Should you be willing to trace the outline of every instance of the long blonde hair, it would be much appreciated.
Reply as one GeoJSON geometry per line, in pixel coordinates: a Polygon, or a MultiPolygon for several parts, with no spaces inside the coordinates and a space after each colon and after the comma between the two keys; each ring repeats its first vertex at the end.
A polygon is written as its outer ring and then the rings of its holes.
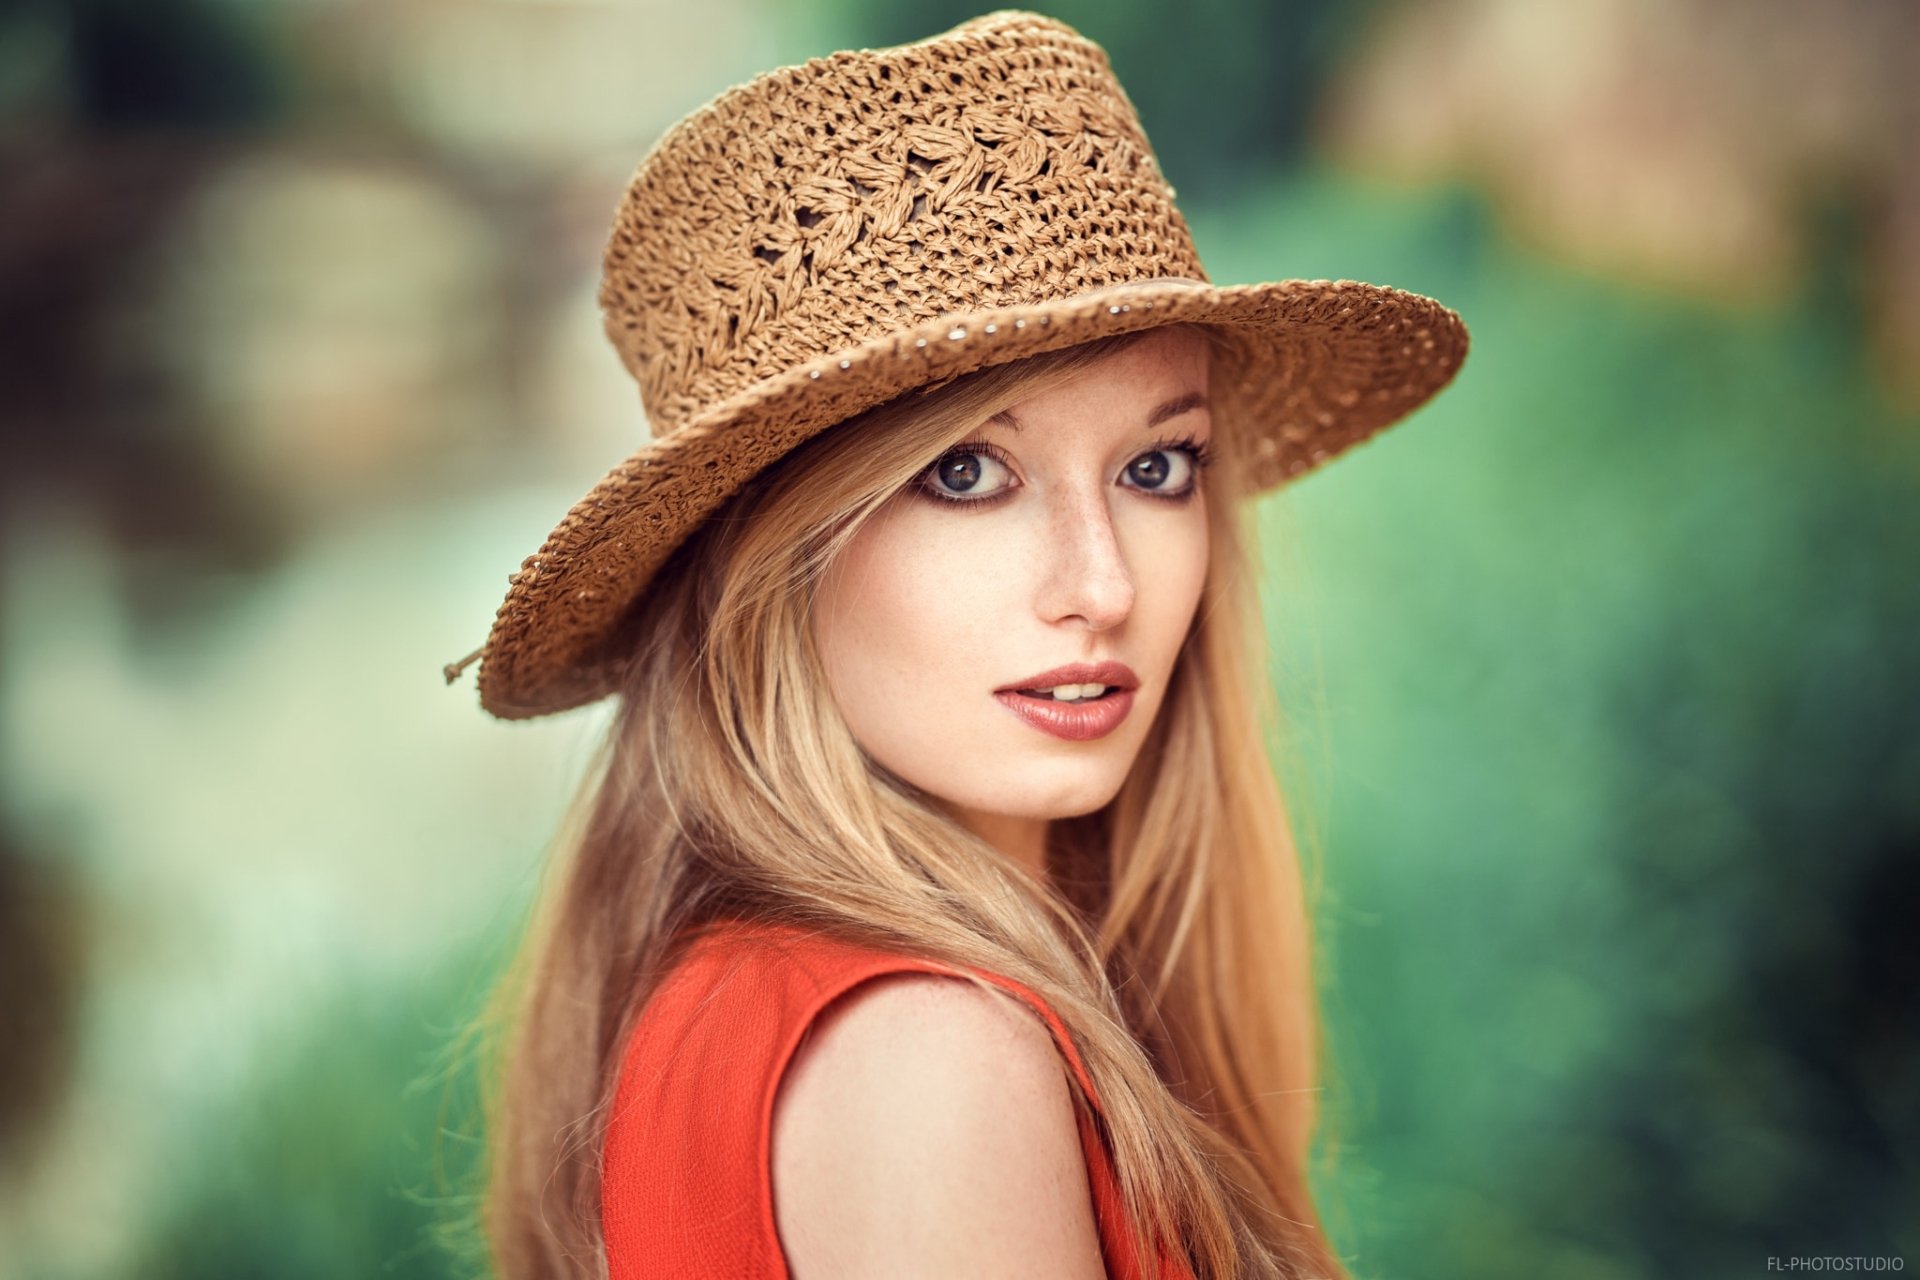
{"type": "Polygon", "coordinates": [[[605,1276],[598,1159],[624,1041],[687,927],[722,915],[776,919],[1017,979],[1048,1000],[1070,1029],[1094,1081],[1141,1258],[1151,1260],[1155,1239],[1183,1247],[1197,1276],[1343,1276],[1307,1187],[1321,1051],[1304,875],[1268,750],[1278,715],[1268,682],[1232,422],[1221,422],[1206,486],[1212,543],[1208,581],[1162,707],[1118,796],[1099,812],[1050,824],[1046,883],[952,821],[925,795],[864,755],[831,700],[810,632],[811,585],[868,516],[992,413],[1065,379],[1136,334],[1011,363],[903,397],[818,435],[754,480],[668,561],[628,631],[632,655],[611,726],[559,836],[523,940],[468,1036],[488,1040],[481,1084],[488,1143],[479,1228],[502,1280],[605,1276]]]}

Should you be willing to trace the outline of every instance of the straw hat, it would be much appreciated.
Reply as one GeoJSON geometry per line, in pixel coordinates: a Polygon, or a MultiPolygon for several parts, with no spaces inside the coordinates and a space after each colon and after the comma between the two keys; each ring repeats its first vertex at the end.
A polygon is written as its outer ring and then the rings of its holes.
{"type": "Polygon", "coordinates": [[[654,437],[600,480],[513,575],[484,647],[445,670],[449,684],[477,657],[480,703],[499,718],[529,718],[594,702],[615,689],[646,585],[671,552],[748,479],[817,433],[905,392],[1001,363],[1128,331],[1188,321],[1217,327],[1231,355],[1216,356],[1210,393],[1217,429],[1242,433],[1257,491],[1280,486],[1415,410],[1448,382],[1465,356],[1468,334],[1456,313],[1423,296],[1357,282],[1297,281],[1218,287],[1210,284],[1134,110],[1101,49],[1058,20],[1002,10],[915,44],[846,52],[771,71],[725,93],[672,127],[641,162],[616,213],[599,296],[606,331],[638,386],[654,437]]]}

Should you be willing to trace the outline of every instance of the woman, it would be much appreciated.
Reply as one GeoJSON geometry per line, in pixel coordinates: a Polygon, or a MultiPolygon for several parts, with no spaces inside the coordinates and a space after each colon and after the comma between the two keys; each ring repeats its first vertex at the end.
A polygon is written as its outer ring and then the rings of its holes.
{"type": "Polygon", "coordinates": [[[640,165],[616,216],[601,294],[608,332],[640,388],[657,437],[608,475],[521,566],[479,657],[482,705],[508,719],[547,714],[616,694],[620,704],[498,1007],[510,1038],[494,1115],[485,1225],[501,1276],[1341,1275],[1306,1186],[1317,1050],[1307,910],[1284,807],[1264,750],[1271,712],[1238,499],[1280,485],[1414,410],[1454,376],[1467,344],[1458,316],[1426,298],[1347,281],[1212,287],[1126,97],[1099,48],[1050,18],[1001,11],[914,46],[851,52],[767,73],[675,125],[640,165]]]}

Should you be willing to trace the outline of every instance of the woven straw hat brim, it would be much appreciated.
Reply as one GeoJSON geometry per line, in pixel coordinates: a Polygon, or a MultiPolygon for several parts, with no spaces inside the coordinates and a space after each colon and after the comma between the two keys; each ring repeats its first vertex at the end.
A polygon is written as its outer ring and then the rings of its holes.
{"type": "Polygon", "coordinates": [[[525,720],[596,702],[616,689],[632,634],[626,623],[665,559],[749,479],[812,436],[907,391],[992,366],[1111,335],[1186,321],[1215,326],[1235,354],[1215,361],[1210,392],[1216,431],[1235,432],[1249,463],[1252,492],[1268,491],[1328,461],[1419,407],[1452,380],[1467,352],[1467,330],[1455,312],[1421,295],[1353,281],[1297,280],[1223,287],[1192,279],[1131,282],[1032,305],[959,312],[905,328],[770,376],[630,455],[579,501],[514,575],[479,657],[478,691],[483,708],[500,718],[525,720]]]}

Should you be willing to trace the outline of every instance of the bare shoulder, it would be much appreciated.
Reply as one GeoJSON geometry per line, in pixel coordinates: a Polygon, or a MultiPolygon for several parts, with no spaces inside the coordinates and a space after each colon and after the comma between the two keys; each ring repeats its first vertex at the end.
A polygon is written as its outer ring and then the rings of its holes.
{"type": "Polygon", "coordinates": [[[771,1155],[775,1213],[783,1247],[794,1278],[914,1276],[1105,1277],[1065,1061],[1039,1019],[956,977],[906,972],[867,980],[824,1010],[785,1074],[775,1102],[771,1155]]]}

